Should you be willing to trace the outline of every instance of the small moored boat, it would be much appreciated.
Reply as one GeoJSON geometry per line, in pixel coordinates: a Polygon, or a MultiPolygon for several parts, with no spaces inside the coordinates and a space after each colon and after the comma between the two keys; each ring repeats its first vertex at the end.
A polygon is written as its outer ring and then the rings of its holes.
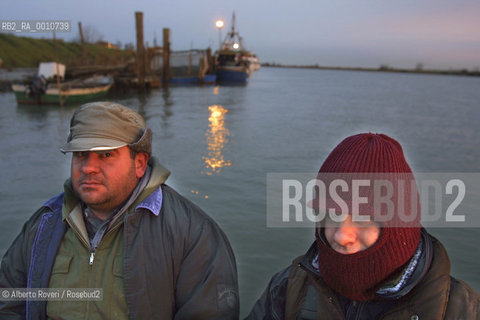
{"type": "MultiPolygon", "coordinates": [[[[78,103],[101,98],[107,95],[108,91],[113,86],[113,78],[109,76],[94,76],[82,79],[76,79],[68,81],[56,82],[50,82],[46,79],[52,76],[48,71],[45,71],[45,64],[40,64],[38,75],[30,83],[16,84],[12,84],[12,89],[19,104],[65,104],[78,103]]],[[[47,69],[53,72],[53,76],[57,74],[55,70],[61,70],[58,74],[63,77],[65,70],[65,66],[52,64],[47,69]]]]}

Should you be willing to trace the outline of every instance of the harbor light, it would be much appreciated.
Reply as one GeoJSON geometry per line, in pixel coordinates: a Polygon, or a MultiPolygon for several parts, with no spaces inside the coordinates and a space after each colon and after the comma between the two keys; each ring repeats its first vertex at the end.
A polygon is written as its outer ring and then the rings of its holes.
{"type": "Polygon", "coordinates": [[[235,50],[239,49],[240,46],[239,43],[235,43],[234,42],[233,47],[235,50]]]}
{"type": "Polygon", "coordinates": [[[215,24],[217,28],[221,29],[222,28],[224,27],[224,21],[222,20],[217,20],[215,24]]]}

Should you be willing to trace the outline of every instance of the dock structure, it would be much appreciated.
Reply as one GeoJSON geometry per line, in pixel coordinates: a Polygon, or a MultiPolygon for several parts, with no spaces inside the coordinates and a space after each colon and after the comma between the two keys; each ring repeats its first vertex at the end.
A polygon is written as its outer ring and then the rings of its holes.
{"type": "Polygon", "coordinates": [[[145,43],[144,37],[143,12],[139,11],[134,13],[136,33],[136,49],[131,51],[133,60],[123,66],[119,65],[115,66],[102,66],[78,68],[73,72],[85,72],[89,69],[92,71],[111,71],[115,81],[115,88],[124,91],[135,88],[142,92],[151,88],[167,87],[171,84],[210,84],[215,82],[214,77],[212,81],[212,74],[214,71],[214,61],[210,48],[203,50],[171,51],[170,28],[163,28],[162,32],[163,38],[162,46],[157,46],[154,38],[154,47],[148,47],[145,43]]]}
{"type": "MultiPolygon", "coordinates": [[[[163,41],[157,47],[157,39],[153,41],[154,47],[149,47],[144,38],[144,12],[136,11],[133,16],[135,20],[136,45],[129,44],[121,51],[120,45],[116,46],[104,41],[99,41],[95,43],[89,43],[86,28],[82,26],[82,22],[78,22],[79,37],[81,45],[79,52],[70,57],[61,59],[67,66],[65,76],[66,80],[86,78],[95,75],[107,75],[113,77],[114,81],[113,90],[126,91],[136,89],[140,92],[153,88],[167,87],[169,85],[176,85],[211,84],[215,82],[211,49],[195,49],[176,51],[171,51],[171,33],[169,28],[162,28],[163,41]]],[[[7,91],[11,86],[11,81],[0,79],[0,87],[7,91]]],[[[35,76],[33,72],[19,82],[31,82],[35,76]]]]}

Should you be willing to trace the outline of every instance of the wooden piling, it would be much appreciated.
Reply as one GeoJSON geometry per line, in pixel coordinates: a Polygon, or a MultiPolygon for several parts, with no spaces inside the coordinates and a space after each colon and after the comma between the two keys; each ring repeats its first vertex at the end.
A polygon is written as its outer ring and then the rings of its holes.
{"type": "Polygon", "coordinates": [[[212,55],[212,50],[209,46],[209,48],[207,48],[207,61],[208,65],[207,74],[212,74],[214,73],[213,66],[214,65],[213,60],[214,62],[212,55]]]}
{"type": "Polygon", "coordinates": [[[87,57],[86,46],[81,22],[78,22],[78,25],[80,37],[82,48],[82,65],[86,65],[87,63],[87,57]]]}
{"type": "Polygon", "coordinates": [[[60,82],[59,63],[59,58],[56,40],[56,34],[54,30],[53,33],[53,39],[55,55],[56,78],[60,106],[63,106],[64,103],[62,97],[62,87],[60,82]]]}
{"type": "Polygon", "coordinates": [[[170,43],[169,39],[170,33],[170,29],[168,28],[164,28],[163,31],[163,54],[162,83],[163,87],[168,87],[169,79],[169,68],[170,48],[170,43]]]}
{"type": "Polygon", "coordinates": [[[143,12],[135,12],[136,25],[137,47],[136,59],[137,69],[138,86],[141,91],[145,90],[145,58],[143,41],[143,12]]]}

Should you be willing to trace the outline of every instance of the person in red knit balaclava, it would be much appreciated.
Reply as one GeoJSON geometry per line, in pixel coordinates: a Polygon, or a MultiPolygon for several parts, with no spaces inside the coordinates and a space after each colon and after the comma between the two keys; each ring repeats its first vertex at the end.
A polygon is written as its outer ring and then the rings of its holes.
{"type": "Polygon", "coordinates": [[[274,275],[262,296],[256,303],[246,319],[450,319],[480,319],[480,295],[465,283],[450,276],[450,264],[447,253],[441,243],[420,226],[421,210],[414,175],[404,156],[401,145],[395,139],[383,134],[364,133],[348,137],[335,147],[320,168],[317,179],[328,185],[334,181],[342,180],[351,187],[338,192],[349,211],[342,214],[340,201],[329,194],[318,194],[309,205],[325,217],[315,228],[315,241],[307,252],[293,261],[292,265],[274,275]],[[354,180],[364,182],[357,195],[353,190],[354,180]],[[335,209],[336,215],[330,215],[328,209],[335,209]],[[387,193],[390,200],[389,204],[384,200],[387,193]]]}

